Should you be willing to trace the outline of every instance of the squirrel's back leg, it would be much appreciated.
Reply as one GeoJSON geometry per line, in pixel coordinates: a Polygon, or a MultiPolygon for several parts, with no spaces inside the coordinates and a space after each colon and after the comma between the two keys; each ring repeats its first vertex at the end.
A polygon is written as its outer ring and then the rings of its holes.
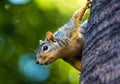
{"type": "Polygon", "coordinates": [[[90,6],[89,6],[91,2],[91,0],[87,0],[86,4],[81,8],[76,11],[73,15],[71,19],[72,22],[74,26],[74,32],[72,36],[70,41],[74,40],[77,34],[78,36],[80,30],[80,32],[83,30],[79,29],[80,25],[80,23],[79,23],[82,19],[86,11],[90,6]]]}
{"type": "MultiPolygon", "coordinates": [[[[78,52],[79,55],[82,53],[82,48],[84,44],[83,43],[83,38],[79,36],[83,34],[79,33],[81,32],[81,28],[79,28],[80,26],[79,21],[80,23],[80,19],[81,21],[85,12],[89,7],[89,4],[92,2],[89,0],[86,1],[88,2],[84,5],[86,6],[84,6],[75,12],[71,20],[74,26],[74,30],[71,38],[70,39],[70,43],[73,45],[77,45],[81,46],[79,50],[79,54],[78,52]],[[76,43],[78,44],[74,43],[75,41],[75,40],[80,42],[76,43]],[[72,44],[73,43],[75,44],[72,44]]],[[[82,56],[78,56],[80,59],[72,62],[75,62],[71,64],[77,69],[80,70],[81,68],[80,69],[81,65],[81,60],[80,62],[81,57],[82,56]]]]}
{"type": "Polygon", "coordinates": [[[81,8],[76,11],[73,15],[71,21],[73,21],[73,25],[74,23],[75,28],[78,27],[79,27],[79,23],[82,19],[84,15],[86,10],[90,7],[89,5],[91,2],[91,0],[87,0],[86,4],[81,8]]]}

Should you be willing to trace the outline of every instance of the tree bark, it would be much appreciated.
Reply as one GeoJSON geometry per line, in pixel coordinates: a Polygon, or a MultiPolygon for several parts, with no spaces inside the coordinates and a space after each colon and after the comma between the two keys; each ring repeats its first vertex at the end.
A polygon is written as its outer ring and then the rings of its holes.
{"type": "Polygon", "coordinates": [[[85,35],[85,42],[83,51],[82,62],[82,70],[80,80],[80,84],[120,84],[120,0],[92,0],[91,10],[90,15],[90,17],[88,21],[88,29],[85,35]]]}

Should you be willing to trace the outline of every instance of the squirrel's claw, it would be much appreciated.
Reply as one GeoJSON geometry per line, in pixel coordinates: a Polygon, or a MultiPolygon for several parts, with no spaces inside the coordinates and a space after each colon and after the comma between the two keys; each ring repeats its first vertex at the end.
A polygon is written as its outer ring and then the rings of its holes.
{"type": "Polygon", "coordinates": [[[86,7],[89,8],[90,8],[90,6],[91,0],[87,0],[86,7]]]}

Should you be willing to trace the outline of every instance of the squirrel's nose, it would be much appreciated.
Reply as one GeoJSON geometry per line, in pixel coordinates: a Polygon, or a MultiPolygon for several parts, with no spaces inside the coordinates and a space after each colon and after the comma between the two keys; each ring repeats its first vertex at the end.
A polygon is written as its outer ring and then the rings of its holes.
{"type": "Polygon", "coordinates": [[[39,64],[39,59],[37,57],[35,60],[36,64],[39,64]]]}

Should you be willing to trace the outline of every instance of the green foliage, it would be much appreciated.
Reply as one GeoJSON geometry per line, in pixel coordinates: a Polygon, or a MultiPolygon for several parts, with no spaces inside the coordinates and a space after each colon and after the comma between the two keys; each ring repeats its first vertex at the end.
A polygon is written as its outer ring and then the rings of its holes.
{"type": "MultiPolygon", "coordinates": [[[[49,74],[48,78],[43,81],[37,81],[27,78],[23,72],[20,72],[19,63],[18,64],[20,57],[24,56],[29,55],[29,52],[34,53],[34,51],[37,47],[39,43],[39,40],[42,39],[42,41],[45,37],[45,32],[50,31],[55,32],[58,28],[65,24],[70,18],[76,9],[78,9],[85,2],[81,2],[77,0],[31,0],[27,0],[27,2],[23,4],[17,4],[10,2],[11,0],[5,1],[7,0],[1,0],[0,3],[0,84],[28,84],[26,83],[33,84],[77,84],[79,80],[79,72],[72,67],[68,64],[61,60],[58,60],[50,65],[48,70],[50,74],[49,74]]],[[[26,61],[20,69],[24,69],[28,60],[27,58],[23,61],[26,61]]],[[[31,56],[30,54],[30,59],[34,60],[34,55],[32,54],[31,56]]],[[[84,19],[84,20],[89,16],[88,12],[84,19]]],[[[20,1],[24,1],[26,0],[22,0],[20,1]]],[[[41,65],[41,69],[42,71],[42,67],[41,65]]],[[[37,67],[39,66],[34,65],[37,67]]],[[[35,69],[30,69],[33,70],[35,69]]]]}

